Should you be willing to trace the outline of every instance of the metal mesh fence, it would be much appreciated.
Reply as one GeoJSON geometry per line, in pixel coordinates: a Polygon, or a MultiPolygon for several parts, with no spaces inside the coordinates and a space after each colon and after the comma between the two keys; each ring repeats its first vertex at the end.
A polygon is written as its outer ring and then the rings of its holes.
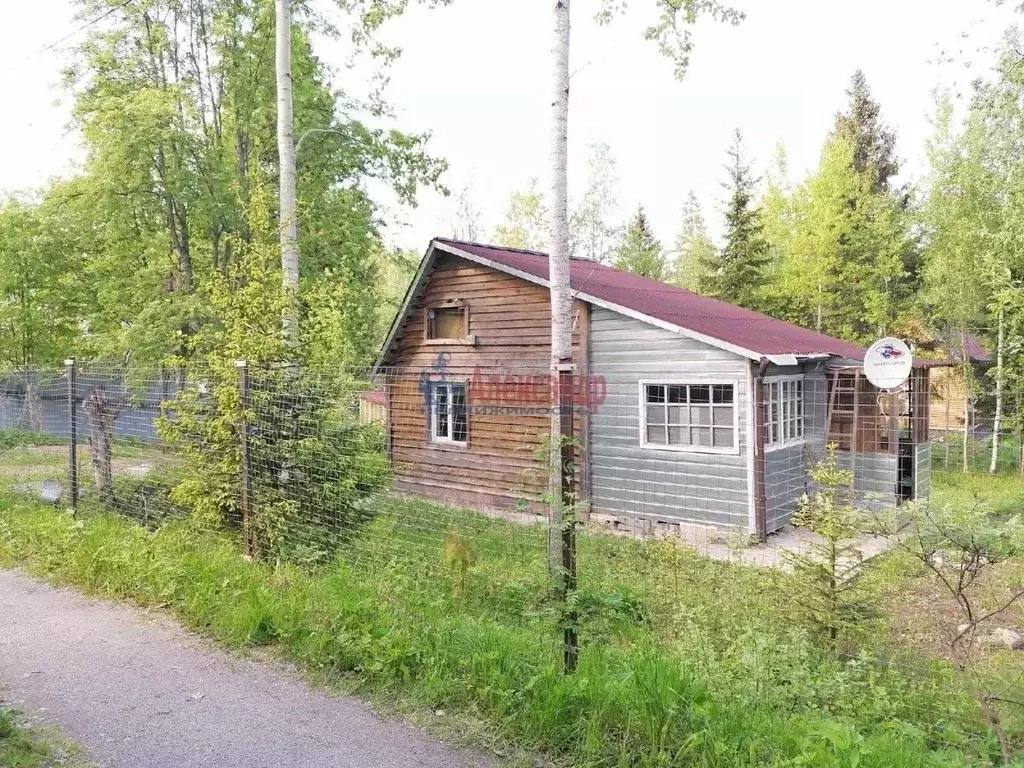
{"type": "Polygon", "coordinates": [[[1014,740],[1023,732],[1016,714],[964,708],[967,726],[949,726],[950,703],[970,686],[960,681],[939,696],[928,660],[942,659],[961,671],[978,658],[995,699],[1017,697],[1016,658],[1004,658],[991,630],[1005,631],[1009,648],[1020,624],[1019,575],[986,573],[976,615],[965,618],[956,610],[966,595],[944,590],[942,558],[991,556],[933,536],[940,510],[985,507],[988,521],[1008,520],[1024,498],[1020,436],[1009,412],[996,432],[990,404],[951,374],[915,373],[905,391],[890,395],[872,388],[856,369],[751,370],[748,376],[625,374],[557,380],[547,370],[429,368],[368,371],[308,370],[291,366],[153,367],[92,363],[4,375],[0,397],[0,480],[9,492],[90,514],[116,513],[152,530],[187,523],[198,539],[215,536],[255,561],[313,569],[345,568],[377,586],[379,600],[402,605],[403,622],[437,634],[438,608],[519,632],[555,665],[571,646],[619,651],[649,644],[696,664],[716,691],[746,701],[770,694],[842,715],[862,702],[849,689],[887,676],[907,694],[876,712],[957,748],[990,738],[992,716],[1014,740]],[[824,649],[817,665],[835,663],[835,672],[803,680],[809,648],[824,649]],[[552,414],[560,418],[563,435],[553,461],[552,414]],[[563,479],[553,488],[551,465],[560,466],[563,479]]]}

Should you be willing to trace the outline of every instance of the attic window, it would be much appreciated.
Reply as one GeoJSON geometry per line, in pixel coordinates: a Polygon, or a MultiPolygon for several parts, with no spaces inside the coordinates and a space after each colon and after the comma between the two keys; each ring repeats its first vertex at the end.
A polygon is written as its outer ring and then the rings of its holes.
{"type": "Polygon", "coordinates": [[[465,340],[468,336],[468,307],[461,303],[434,307],[426,309],[426,339],[435,341],[440,340],[465,340]]]}

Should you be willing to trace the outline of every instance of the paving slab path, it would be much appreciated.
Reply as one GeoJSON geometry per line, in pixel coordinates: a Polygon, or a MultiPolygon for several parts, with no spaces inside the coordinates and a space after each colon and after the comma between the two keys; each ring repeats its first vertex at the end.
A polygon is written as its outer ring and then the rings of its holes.
{"type": "Polygon", "coordinates": [[[0,570],[0,682],[5,700],[48,715],[103,768],[350,768],[491,766],[497,762],[479,753],[447,746],[411,725],[378,717],[357,699],[312,690],[298,675],[278,664],[238,658],[187,632],[167,617],[127,606],[89,599],[74,591],[46,585],[15,571],[0,570]]]}

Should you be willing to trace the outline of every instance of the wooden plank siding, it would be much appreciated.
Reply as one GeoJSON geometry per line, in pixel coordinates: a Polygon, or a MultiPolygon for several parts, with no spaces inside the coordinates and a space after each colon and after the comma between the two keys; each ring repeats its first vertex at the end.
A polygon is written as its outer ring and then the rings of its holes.
{"type": "MultiPolygon", "coordinates": [[[[548,289],[457,257],[439,254],[393,343],[385,362],[384,377],[389,395],[390,452],[398,490],[469,507],[507,509],[525,501],[539,511],[538,499],[546,490],[547,472],[537,456],[550,429],[551,384],[550,363],[550,301],[548,289]],[[431,442],[425,386],[444,377],[451,382],[467,382],[468,434],[466,447],[431,442]],[[426,309],[458,301],[468,308],[468,331],[472,344],[425,339],[426,309]],[[444,372],[437,367],[443,354],[444,372]]],[[[589,305],[577,301],[574,305],[573,355],[583,371],[586,367],[589,305]]]]}

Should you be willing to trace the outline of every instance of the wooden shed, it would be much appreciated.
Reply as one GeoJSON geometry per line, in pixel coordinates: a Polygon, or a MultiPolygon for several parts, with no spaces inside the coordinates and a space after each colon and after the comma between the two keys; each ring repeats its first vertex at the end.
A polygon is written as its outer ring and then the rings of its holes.
{"type": "MultiPolygon", "coordinates": [[[[916,367],[912,393],[887,409],[858,371],[865,350],[859,346],[685,290],[584,259],[572,259],[574,392],[581,463],[581,489],[593,514],[609,520],[644,520],[663,525],[696,524],[745,530],[762,536],[786,524],[809,485],[809,470],[833,440],[855,473],[855,488],[889,503],[927,493],[927,367],[916,367]]],[[[550,305],[546,254],[436,238],[429,246],[382,349],[375,371],[386,394],[391,456],[398,490],[477,508],[512,509],[535,503],[547,489],[542,457],[550,426],[553,385],[550,374],[550,305]]]]}

